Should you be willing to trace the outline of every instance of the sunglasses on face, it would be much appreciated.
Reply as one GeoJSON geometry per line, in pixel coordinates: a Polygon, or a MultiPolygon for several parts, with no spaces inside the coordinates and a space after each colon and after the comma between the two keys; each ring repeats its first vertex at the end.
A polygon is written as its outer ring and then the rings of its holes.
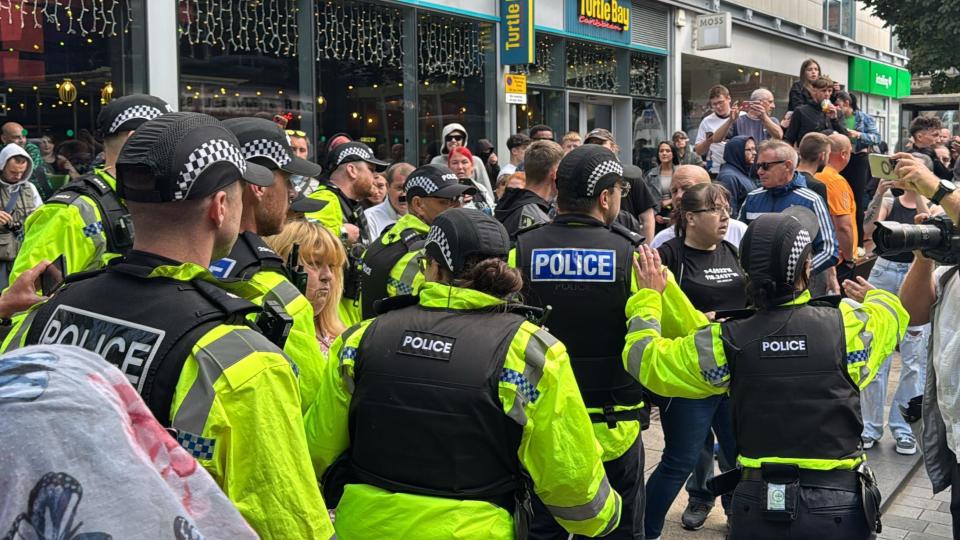
{"type": "Polygon", "coordinates": [[[445,138],[446,143],[447,142],[454,141],[458,142],[462,142],[464,138],[462,135],[450,135],[445,138]]]}
{"type": "Polygon", "coordinates": [[[305,132],[301,130],[295,130],[287,129],[285,131],[287,135],[301,137],[305,137],[307,136],[306,132],[305,132]]]}
{"type": "Polygon", "coordinates": [[[785,163],[788,160],[777,160],[779,161],[774,161],[761,163],[757,163],[757,169],[767,171],[771,168],[777,165],[785,163]]]}

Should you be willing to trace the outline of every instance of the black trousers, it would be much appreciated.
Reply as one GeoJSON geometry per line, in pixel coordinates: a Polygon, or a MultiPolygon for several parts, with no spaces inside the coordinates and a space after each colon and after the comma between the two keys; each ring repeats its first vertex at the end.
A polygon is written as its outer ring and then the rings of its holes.
{"type": "Polygon", "coordinates": [[[786,509],[794,510],[795,516],[792,520],[777,520],[766,515],[768,495],[767,484],[762,481],[742,479],[734,492],[728,540],[766,540],[773,539],[806,540],[826,540],[830,539],[859,540],[873,538],[866,521],[860,493],[841,490],[798,486],[787,486],[786,509]]]}
{"type": "MultiPolygon", "coordinates": [[[[644,512],[644,451],[641,435],[628,451],[618,458],[604,463],[605,471],[612,488],[620,494],[622,499],[621,518],[618,528],[602,538],[620,540],[644,540],[643,518],[644,512]]],[[[566,540],[570,535],[555,521],[539,497],[533,496],[534,517],[530,529],[529,540],[566,540]]],[[[579,536],[574,536],[574,538],[586,538],[579,536]]]]}

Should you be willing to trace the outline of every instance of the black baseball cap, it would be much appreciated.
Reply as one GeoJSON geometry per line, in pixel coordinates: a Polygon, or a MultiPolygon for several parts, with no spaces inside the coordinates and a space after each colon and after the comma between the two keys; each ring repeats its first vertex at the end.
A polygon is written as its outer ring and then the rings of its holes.
{"type": "Polygon", "coordinates": [[[777,296],[787,296],[793,294],[795,280],[813,250],[813,242],[819,233],[819,225],[815,214],[810,210],[801,206],[791,206],[781,212],[762,214],[749,225],[741,243],[740,264],[752,282],[761,283],[766,282],[775,285],[777,296]]]}
{"type": "Polygon", "coordinates": [[[458,178],[447,166],[440,164],[429,164],[419,167],[410,173],[405,181],[404,185],[407,201],[411,200],[413,196],[453,199],[465,194],[473,195],[477,192],[476,188],[469,185],[461,184],[458,178]]]}
{"type": "Polygon", "coordinates": [[[235,135],[240,144],[241,150],[246,160],[263,166],[271,170],[279,170],[307,177],[316,177],[322,175],[322,167],[294,155],[291,147],[289,138],[285,131],[274,122],[266,119],[253,117],[245,117],[225,120],[221,124],[235,135]]]}
{"type": "Polygon", "coordinates": [[[633,181],[642,181],[645,176],[644,170],[639,167],[631,164],[623,164],[623,177],[628,180],[633,181]]]}
{"type": "Polygon", "coordinates": [[[426,238],[424,248],[426,253],[433,259],[455,274],[463,270],[464,264],[469,257],[476,255],[499,258],[506,261],[510,248],[510,240],[507,231],[499,221],[479,210],[463,208],[453,208],[443,212],[433,221],[426,238]]]}
{"type": "Polygon", "coordinates": [[[576,148],[563,157],[558,166],[557,175],[557,183],[558,191],[565,192],[573,192],[579,197],[594,197],[617,182],[623,179],[624,169],[616,155],[607,148],[597,145],[584,145],[576,148]]]}
{"type": "Polygon", "coordinates": [[[148,121],[174,111],[165,100],[150,95],[142,94],[132,94],[120,97],[108,103],[100,112],[97,119],[97,129],[102,136],[106,137],[120,132],[136,130],[139,126],[148,121]]]}
{"type": "Polygon", "coordinates": [[[166,114],[141,125],[123,146],[117,164],[119,194],[128,200],[140,202],[169,202],[201,199],[241,179],[266,188],[274,183],[273,173],[262,166],[245,161],[236,137],[215,118],[201,113],[178,112],[166,114]],[[126,172],[136,168],[146,168],[151,178],[149,184],[138,181],[135,185],[126,172]]]}
{"type": "Polygon", "coordinates": [[[330,153],[328,164],[329,170],[332,171],[344,164],[352,162],[363,161],[372,164],[379,173],[387,169],[388,163],[375,158],[374,152],[366,144],[359,142],[351,141],[339,145],[330,153]]]}

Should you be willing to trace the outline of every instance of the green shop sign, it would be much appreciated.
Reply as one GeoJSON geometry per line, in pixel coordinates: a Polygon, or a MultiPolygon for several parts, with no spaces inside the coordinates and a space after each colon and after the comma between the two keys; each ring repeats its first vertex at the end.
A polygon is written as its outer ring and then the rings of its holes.
{"type": "Polygon", "coordinates": [[[885,64],[875,62],[860,58],[851,58],[849,68],[849,89],[853,91],[896,98],[910,96],[911,74],[906,70],[885,64]]]}

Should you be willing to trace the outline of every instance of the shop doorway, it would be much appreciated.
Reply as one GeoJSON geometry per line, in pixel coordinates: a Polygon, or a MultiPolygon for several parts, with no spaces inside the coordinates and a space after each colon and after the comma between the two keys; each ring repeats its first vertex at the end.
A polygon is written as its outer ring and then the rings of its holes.
{"type": "Polygon", "coordinates": [[[602,95],[598,95],[575,92],[568,92],[568,129],[579,132],[583,136],[595,129],[607,129],[613,134],[620,147],[620,156],[622,160],[629,160],[632,152],[631,121],[632,112],[630,99],[602,95]]]}

